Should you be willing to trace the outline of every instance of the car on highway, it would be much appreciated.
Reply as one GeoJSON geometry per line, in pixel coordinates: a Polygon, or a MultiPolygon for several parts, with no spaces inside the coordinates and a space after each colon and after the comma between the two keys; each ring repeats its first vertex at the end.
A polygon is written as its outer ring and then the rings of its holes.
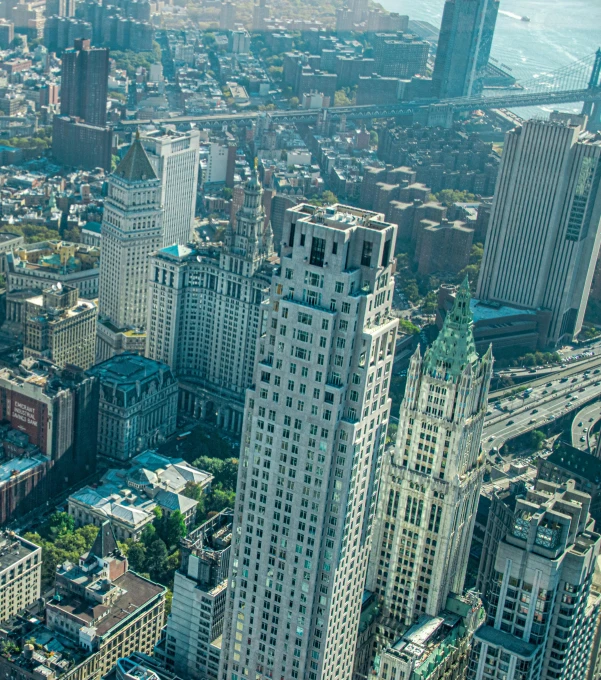
{"type": "Polygon", "coordinates": [[[574,383],[578,381],[578,378],[573,378],[571,382],[574,383]]]}
{"type": "Polygon", "coordinates": [[[506,423],[506,427],[507,426],[513,425],[515,421],[511,420],[510,420],[506,423]]]}
{"type": "Polygon", "coordinates": [[[588,428],[584,428],[583,431],[585,434],[588,430],[588,428]]]}
{"type": "Polygon", "coordinates": [[[546,387],[551,387],[553,383],[552,382],[548,382],[546,385],[546,387]]]}
{"type": "Polygon", "coordinates": [[[538,413],[538,408],[537,410],[536,408],[532,410],[531,413],[531,414],[535,414],[538,413]]]}
{"type": "Polygon", "coordinates": [[[534,424],[536,421],[536,419],[530,419],[529,422],[529,424],[534,424]]]}
{"type": "Polygon", "coordinates": [[[492,442],[495,438],[495,436],[490,436],[488,439],[489,442],[492,442]]]}
{"type": "Polygon", "coordinates": [[[583,423],[581,420],[577,425],[578,427],[582,427],[583,423]]]}
{"type": "Polygon", "coordinates": [[[581,436],[580,439],[581,442],[585,442],[586,440],[587,439],[583,436],[581,436]]]}
{"type": "Polygon", "coordinates": [[[589,417],[589,422],[593,422],[594,420],[594,419],[592,416],[590,419],[589,417]]]}
{"type": "Polygon", "coordinates": [[[581,393],[585,391],[585,390],[584,386],[583,388],[580,388],[579,391],[581,393]]]}
{"type": "Polygon", "coordinates": [[[601,369],[596,369],[592,372],[595,374],[599,374],[601,369]]]}

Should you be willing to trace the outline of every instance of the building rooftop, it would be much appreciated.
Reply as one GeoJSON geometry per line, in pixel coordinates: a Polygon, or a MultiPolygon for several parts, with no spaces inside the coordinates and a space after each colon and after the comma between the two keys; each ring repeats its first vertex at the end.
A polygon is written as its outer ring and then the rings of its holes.
{"type": "Polygon", "coordinates": [[[10,568],[15,563],[30,554],[41,548],[33,543],[17,535],[13,532],[2,532],[0,535],[0,572],[10,568]]]}
{"type": "Polygon", "coordinates": [[[90,373],[97,375],[103,384],[110,384],[119,389],[125,389],[147,381],[162,374],[171,373],[170,369],[167,365],[139,355],[130,353],[122,353],[91,368],[90,373]]]}
{"type": "Polygon", "coordinates": [[[103,476],[100,485],[95,487],[87,486],[73,493],[69,498],[70,502],[87,506],[96,513],[130,526],[131,529],[140,529],[154,519],[153,509],[158,506],[169,512],[178,510],[185,515],[196,507],[198,502],[185,496],[181,493],[190,481],[205,488],[211,484],[213,476],[187,463],[181,459],[171,459],[152,452],[145,452],[132,459],[132,467],[128,469],[110,469],[103,476]]]}
{"type": "Polygon", "coordinates": [[[113,581],[112,585],[121,591],[121,595],[109,606],[99,606],[94,602],[87,601],[80,597],[73,595],[61,595],[59,600],[52,600],[49,604],[71,617],[75,617],[81,622],[88,627],[96,629],[96,636],[101,637],[109,633],[142,607],[165,591],[164,587],[129,571],[113,581]]]}
{"type": "Polygon", "coordinates": [[[146,152],[137,133],[135,140],[129,148],[126,154],[114,171],[114,175],[129,182],[138,182],[152,180],[156,180],[157,176],[154,170],[146,152]]]}
{"type": "Polygon", "coordinates": [[[537,646],[521,639],[513,635],[484,624],[473,634],[476,640],[503,648],[525,660],[531,659],[536,654],[537,646]]]}
{"type": "Polygon", "coordinates": [[[472,299],[470,305],[474,323],[487,320],[502,319],[500,318],[523,314],[536,315],[536,310],[521,309],[516,307],[472,299]]]}
{"type": "Polygon", "coordinates": [[[29,457],[13,458],[0,463],[0,486],[14,480],[20,475],[24,474],[37,467],[48,464],[51,459],[41,454],[37,454],[29,457]]]}
{"type": "Polygon", "coordinates": [[[555,446],[553,451],[546,459],[545,463],[555,465],[581,477],[584,477],[598,484],[601,482],[601,459],[574,447],[562,441],[558,441],[555,446]]]}

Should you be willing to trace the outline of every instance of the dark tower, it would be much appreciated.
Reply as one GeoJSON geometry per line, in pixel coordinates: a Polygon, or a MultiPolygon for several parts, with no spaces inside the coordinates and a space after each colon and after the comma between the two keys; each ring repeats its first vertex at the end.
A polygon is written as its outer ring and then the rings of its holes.
{"type": "Polygon", "coordinates": [[[482,88],[482,79],[489,59],[500,0],[446,0],[444,10],[433,75],[434,92],[440,99],[475,96],[479,94],[482,88]]]}

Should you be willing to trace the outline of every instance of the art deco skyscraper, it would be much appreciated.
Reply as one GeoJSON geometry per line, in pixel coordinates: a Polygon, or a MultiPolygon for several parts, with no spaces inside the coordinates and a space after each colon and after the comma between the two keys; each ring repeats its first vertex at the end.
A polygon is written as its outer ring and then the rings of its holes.
{"type": "Polygon", "coordinates": [[[444,607],[449,593],[462,594],[483,471],[480,444],[492,367],[491,349],[480,359],[476,353],[472,330],[469,287],[466,280],[459,288],[453,309],[449,312],[439,335],[422,358],[419,347],[411,359],[395,447],[384,454],[377,517],[374,527],[374,547],[371,557],[368,588],[380,596],[382,614],[379,624],[394,636],[402,632],[422,615],[437,616],[444,607]]]}
{"type": "Polygon", "coordinates": [[[378,461],[383,450],[390,409],[388,396],[398,321],[390,314],[393,288],[392,267],[396,226],[383,221],[383,215],[340,205],[322,208],[304,204],[289,209],[279,274],[274,277],[265,316],[252,387],[247,392],[241,447],[228,601],[224,631],[220,675],[223,680],[265,679],[348,680],[351,676],[362,597],[370,547],[370,528],[375,505],[378,461]]]}
{"type": "Polygon", "coordinates": [[[103,361],[119,353],[129,350],[143,353],[145,345],[145,329],[147,317],[147,298],[150,255],[162,246],[162,228],[161,185],[137,134],[134,142],[109,179],[108,195],[105,202],[102,227],[102,256],[99,280],[99,309],[97,353],[97,361],[103,361]]]}
{"type": "Polygon", "coordinates": [[[507,133],[477,289],[477,297],[484,301],[506,304],[532,310],[549,310],[548,330],[540,340],[541,345],[558,346],[571,340],[580,331],[599,249],[601,213],[601,141],[591,133],[584,132],[580,125],[561,122],[530,121],[507,133]]]}
{"type": "Polygon", "coordinates": [[[441,27],[432,79],[436,95],[442,99],[460,97],[478,96],[482,88],[482,79],[489,59],[500,0],[446,0],[444,7],[441,27]]]}

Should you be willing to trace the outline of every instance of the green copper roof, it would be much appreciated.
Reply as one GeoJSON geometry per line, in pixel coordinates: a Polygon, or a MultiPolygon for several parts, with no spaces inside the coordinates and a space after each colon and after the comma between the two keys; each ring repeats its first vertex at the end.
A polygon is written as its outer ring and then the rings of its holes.
{"type": "Polygon", "coordinates": [[[426,353],[424,360],[424,369],[433,375],[437,374],[440,378],[451,377],[456,377],[461,374],[467,364],[472,364],[478,360],[472,329],[472,314],[470,308],[470,293],[469,284],[467,276],[458,289],[453,308],[447,315],[442,328],[438,336],[426,353]]]}

